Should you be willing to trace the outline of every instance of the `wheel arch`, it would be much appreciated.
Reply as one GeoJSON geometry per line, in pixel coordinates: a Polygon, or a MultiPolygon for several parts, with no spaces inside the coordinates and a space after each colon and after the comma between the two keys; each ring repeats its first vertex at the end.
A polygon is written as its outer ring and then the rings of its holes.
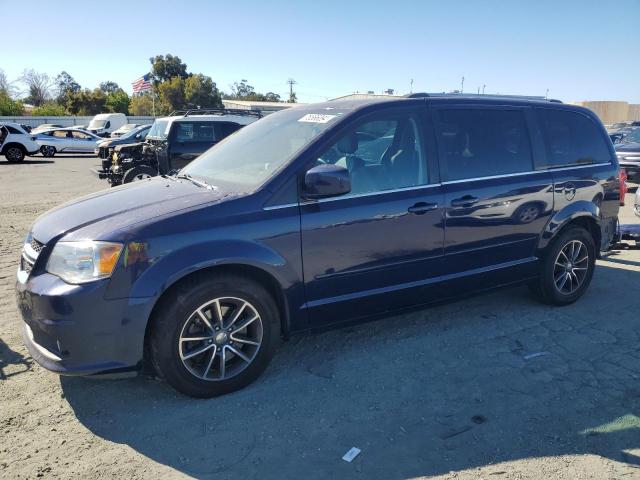
{"type": "Polygon", "coordinates": [[[166,299],[176,290],[186,283],[214,275],[222,275],[233,274],[242,276],[255,281],[265,287],[276,303],[280,316],[280,333],[287,340],[290,330],[290,319],[288,303],[281,284],[276,277],[264,269],[257,266],[245,263],[230,263],[210,266],[186,273],[172,282],[158,295],[151,309],[145,326],[144,343],[144,361],[148,364],[149,352],[149,339],[156,313],[166,299]]]}
{"type": "Polygon", "coordinates": [[[569,205],[564,209],[556,213],[548,223],[538,242],[538,250],[544,250],[557,238],[560,233],[574,226],[579,226],[590,232],[599,253],[602,235],[600,224],[600,208],[594,202],[580,201],[569,205]]]}
{"type": "Polygon", "coordinates": [[[2,145],[2,149],[1,154],[5,154],[6,150],[11,147],[17,147],[22,150],[25,155],[28,153],[27,150],[24,145],[18,142],[12,141],[13,142],[6,143],[2,145]]]}

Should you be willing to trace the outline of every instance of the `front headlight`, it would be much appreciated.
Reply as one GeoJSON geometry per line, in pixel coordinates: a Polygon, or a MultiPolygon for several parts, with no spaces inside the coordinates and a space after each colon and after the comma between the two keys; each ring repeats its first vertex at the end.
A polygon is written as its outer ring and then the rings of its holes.
{"type": "Polygon", "coordinates": [[[48,272],[61,278],[68,283],[77,284],[89,282],[109,277],[113,271],[124,245],[118,243],[97,241],[67,242],[62,241],[56,244],[48,260],[46,268],[48,272]]]}

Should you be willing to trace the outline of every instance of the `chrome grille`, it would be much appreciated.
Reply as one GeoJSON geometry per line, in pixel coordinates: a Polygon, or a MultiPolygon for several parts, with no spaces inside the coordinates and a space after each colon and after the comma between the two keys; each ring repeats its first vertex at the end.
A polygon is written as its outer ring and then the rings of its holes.
{"type": "Polygon", "coordinates": [[[33,263],[29,260],[27,258],[24,254],[21,258],[21,263],[20,267],[22,271],[24,271],[28,276],[31,272],[33,267],[33,263]]]}
{"type": "Polygon", "coordinates": [[[37,253],[39,254],[42,250],[44,247],[46,245],[38,241],[34,238],[32,238],[30,244],[31,248],[37,253]]]}

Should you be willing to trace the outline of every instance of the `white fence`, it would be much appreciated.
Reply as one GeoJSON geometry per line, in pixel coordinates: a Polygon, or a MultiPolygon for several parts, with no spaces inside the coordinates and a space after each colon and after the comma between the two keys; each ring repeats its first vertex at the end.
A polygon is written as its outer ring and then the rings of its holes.
{"type": "MultiPolygon", "coordinates": [[[[27,125],[31,127],[35,127],[42,124],[58,124],[66,127],[67,126],[82,125],[87,126],[93,117],[94,116],[0,116],[0,123],[9,122],[27,125]]],[[[127,116],[128,123],[143,124],[152,124],[156,117],[149,116],[127,116]]]]}

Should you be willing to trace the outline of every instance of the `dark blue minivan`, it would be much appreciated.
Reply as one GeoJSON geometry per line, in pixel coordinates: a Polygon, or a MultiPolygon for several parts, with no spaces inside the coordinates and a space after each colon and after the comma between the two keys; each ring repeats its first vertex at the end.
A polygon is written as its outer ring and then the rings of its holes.
{"type": "Polygon", "coordinates": [[[24,322],[24,339],[33,358],[47,369],[69,375],[116,373],[141,368],[146,359],[174,388],[190,396],[208,397],[239,389],[257,378],[266,367],[280,339],[300,331],[369,318],[501,286],[524,283],[544,302],[563,306],[579,299],[591,282],[596,258],[616,240],[620,185],[615,151],[599,119],[589,110],[556,102],[509,97],[415,94],[405,98],[336,101],[292,108],[267,116],[225,139],[173,176],[158,177],[90,195],[51,210],[36,220],[27,236],[18,272],[17,299],[24,322]]]}

